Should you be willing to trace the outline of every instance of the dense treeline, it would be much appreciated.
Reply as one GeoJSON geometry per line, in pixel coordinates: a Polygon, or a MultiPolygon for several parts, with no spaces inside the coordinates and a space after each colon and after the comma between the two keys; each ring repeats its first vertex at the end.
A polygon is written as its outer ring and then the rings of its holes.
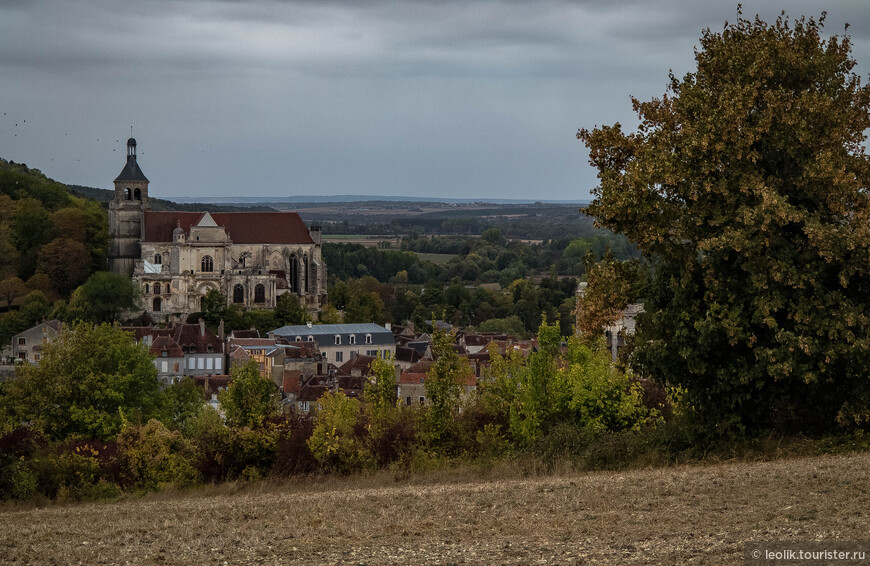
{"type": "Polygon", "coordinates": [[[51,313],[52,302],[66,298],[94,272],[105,268],[108,245],[107,215],[98,203],[70,195],[65,186],[48,178],[36,169],[0,159],[0,306],[10,311],[0,315],[0,341],[7,344],[10,336],[25,329],[51,313]]]}
{"type": "MultiPolygon", "coordinates": [[[[302,209],[301,213],[306,222],[322,225],[325,233],[338,234],[385,234],[464,235],[469,236],[478,235],[491,228],[498,228],[508,239],[550,240],[564,238],[589,238],[598,237],[616,240],[627,246],[625,237],[600,228],[596,228],[591,219],[579,214],[576,205],[504,205],[483,209],[476,207],[447,207],[441,210],[407,216],[408,211],[415,212],[415,205],[409,203],[405,210],[394,212],[382,203],[373,202],[364,215],[358,214],[356,207],[348,207],[346,214],[338,207],[328,213],[315,213],[302,209]]],[[[359,206],[366,203],[353,203],[359,206]]]]}
{"type": "Polygon", "coordinates": [[[67,329],[47,347],[41,365],[20,367],[17,381],[0,385],[0,499],[35,499],[85,500],[117,496],[122,492],[312,473],[348,473],[385,467],[407,472],[458,461],[479,462],[526,453],[551,458],[564,453],[566,440],[575,454],[585,453],[593,467],[611,450],[613,434],[638,439],[662,423],[670,410],[663,396],[651,396],[638,383],[610,366],[607,352],[572,340],[565,348],[556,326],[543,324],[539,330],[539,348],[526,358],[514,353],[506,358],[493,351],[493,365],[473,393],[463,389],[472,373],[468,364],[453,351],[451,335],[435,331],[432,344],[437,357],[425,382],[428,405],[407,406],[397,400],[395,371],[390,361],[377,359],[361,398],[349,398],[340,392],[326,394],[317,402],[313,416],[280,412],[277,389],[272,381],[260,376],[256,362],[232,369],[233,383],[218,396],[226,419],[204,403],[197,387],[188,379],[161,391],[157,383],[156,369],[144,346],[134,344],[127,333],[109,325],[93,326],[83,324],[67,329]]]}

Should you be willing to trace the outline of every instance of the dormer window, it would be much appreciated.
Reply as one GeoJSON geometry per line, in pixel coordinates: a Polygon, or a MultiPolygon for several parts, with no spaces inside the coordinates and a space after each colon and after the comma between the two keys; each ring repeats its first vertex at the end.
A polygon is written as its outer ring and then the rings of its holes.
{"type": "Polygon", "coordinates": [[[341,335],[336,334],[334,338],[334,344],[336,345],[340,345],[342,344],[341,335]]]}
{"type": "Polygon", "coordinates": [[[365,339],[365,344],[371,344],[372,342],[372,338],[371,334],[366,334],[365,339]]]}
{"type": "Polygon", "coordinates": [[[294,340],[298,342],[302,340],[301,337],[302,336],[296,336],[294,340]]]}
{"type": "Polygon", "coordinates": [[[309,335],[308,337],[307,335],[307,341],[309,342],[313,342],[314,340],[313,336],[309,335]]]}
{"type": "Polygon", "coordinates": [[[161,353],[162,357],[168,357],[168,351],[165,349],[163,349],[161,353]]]}
{"type": "Polygon", "coordinates": [[[356,344],[356,336],[353,334],[352,333],[349,337],[349,344],[352,345],[356,344]]]}

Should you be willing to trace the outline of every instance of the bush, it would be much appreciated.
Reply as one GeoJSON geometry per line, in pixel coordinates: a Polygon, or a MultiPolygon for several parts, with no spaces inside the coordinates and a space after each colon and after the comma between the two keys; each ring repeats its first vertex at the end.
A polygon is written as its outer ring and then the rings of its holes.
{"type": "Polygon", "coordinates": [[[180,432],[171,432],[159,421],[152,419],[142,426],[128,426],[118,435],[118,443],[120,451],[122,479],[125,485],[141,489],[157,489],[171,485],[179,487],[191,486],[201,481],[201,476],[192,463],[194,452],[188,440],[184,438],[180,432]]]}

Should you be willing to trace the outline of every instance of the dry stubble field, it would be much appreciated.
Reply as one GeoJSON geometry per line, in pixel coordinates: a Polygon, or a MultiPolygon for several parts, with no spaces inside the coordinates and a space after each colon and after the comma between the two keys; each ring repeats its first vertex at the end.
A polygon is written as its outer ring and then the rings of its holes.
{"type": "Polygon", "coordinates": [[[870,453],[853,455],[600,473],[584,473],[536,478],[378,487],[365,487],[365,478],[281,486],[262,483],[235,493],[207,489],[186,494],[161,494],[113,503],[70,505],[0,512],[0,564],[590,564],[741,564],[744,540],[867,540],[870,529],[868,517],[870,453]]]}

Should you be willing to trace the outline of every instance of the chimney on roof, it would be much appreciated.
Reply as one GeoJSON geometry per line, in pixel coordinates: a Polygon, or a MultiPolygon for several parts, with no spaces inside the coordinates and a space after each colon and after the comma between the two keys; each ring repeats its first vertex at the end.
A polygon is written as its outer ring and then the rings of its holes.
{"type": "Polygon", "coordinates": [[[204,336],[205,334],[205,323],[203,319],[199,317],[200,336],[204,336]]]}
{"type": "Polygon", "coordinates": [[[222,318],[221,318],[219,322],[218,328],[218,332],[221,343],[223,345],[225,341],[225,335],[224,322],[222,318]]]}
{"type": "Polygon", "coordinates": [[[386,324],[385,322],[385,327],[387,330],[391,330],[391,323],[387,322],[386,324]]]}
{"type": "Polygon", "coordinates": [[[312,328],[312,322],[310,321],[307,322],[307,327],[310,328],[312,328]]]}

